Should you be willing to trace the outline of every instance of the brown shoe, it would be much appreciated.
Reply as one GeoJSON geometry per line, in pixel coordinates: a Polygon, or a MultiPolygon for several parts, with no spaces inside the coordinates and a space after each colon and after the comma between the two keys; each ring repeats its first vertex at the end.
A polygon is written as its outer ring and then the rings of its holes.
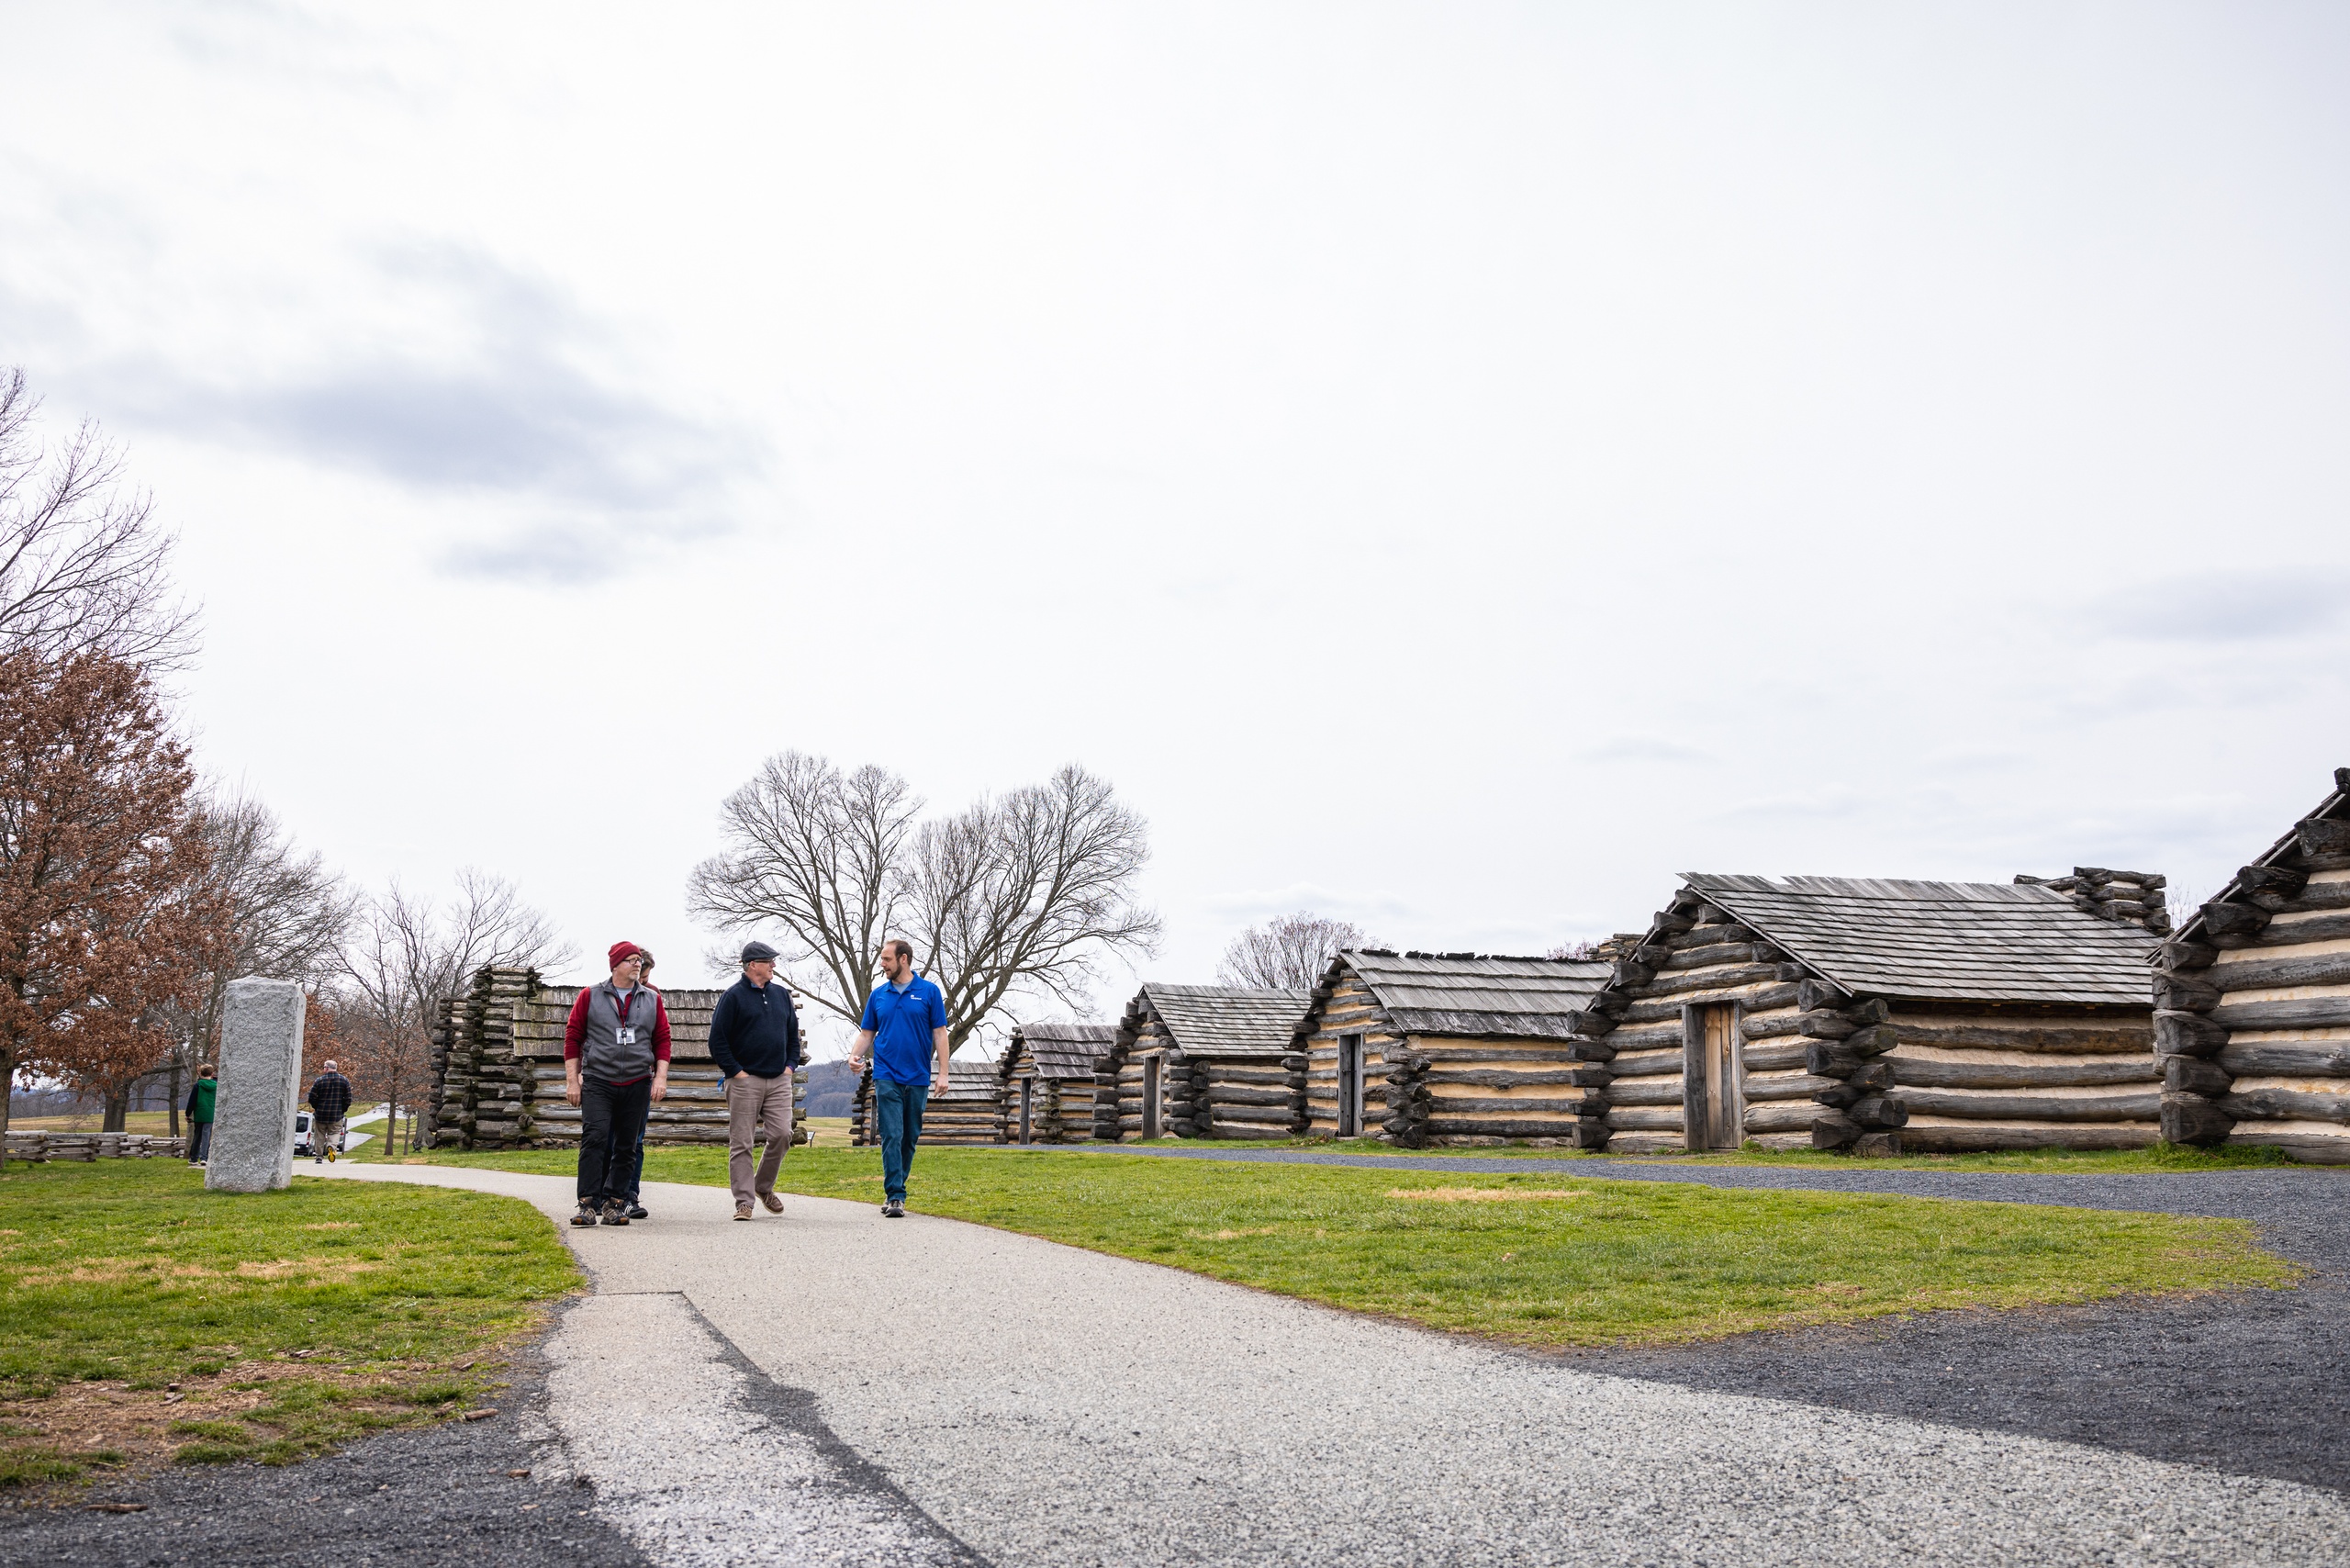
{"type": "Polygon", "coordinates": [[[781,1214],[784,1209],[784,1204],[778,1195],[771,1191],[758,1194],[759,1200],[770,1213],[781,1214]]]}
{"type": "Polygon", "coordinates": [[[747,1203],[741,1203],[736,1205],[733,1218],[737,1221],[749,1221],[753,1216],[753,1206],[747,1203]]]}

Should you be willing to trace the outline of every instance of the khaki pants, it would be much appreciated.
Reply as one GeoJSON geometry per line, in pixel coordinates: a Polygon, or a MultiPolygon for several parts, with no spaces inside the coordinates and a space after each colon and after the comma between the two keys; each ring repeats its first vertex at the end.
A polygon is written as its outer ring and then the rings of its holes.
{"type": "Polygon", "coordinates": [[[771,1193],[782,1160],[791,1140],[794,1081],[789,1070],[772,1080],[741,1071],[727,1079],[725,1087],[730,1129],[729,1182],[737,1206],[752,1204],[755,1195],[771,1193]],[[766,1148],[753,1182],[752,1148],[763,1130],[766,1148]]]}

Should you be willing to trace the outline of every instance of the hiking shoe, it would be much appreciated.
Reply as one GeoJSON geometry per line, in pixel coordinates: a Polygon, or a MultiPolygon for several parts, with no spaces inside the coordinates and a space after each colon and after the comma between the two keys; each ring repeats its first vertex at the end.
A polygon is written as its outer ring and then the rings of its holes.
{"type": "Polygon", "coordinates": [[[758,1193],[759,1200],[770,1213],[781,1214],[784,1209],[784,1204],[778,1195],[772,1192],[758,1193]]]}
{"type": "Polygon", "coordinates": [[[750,1221],[754,1214],[753,1205],[747,1203],[736,1204],[733,1218],[737,1221],[750,1221]]]}
{"type": "Polygon", "coordinates": [[[627,1226],[630,1222],[629,1215],[622,1205],[615,1202],[607,1204],[601,1214],[601,1223],[607,1226],[627,1226]]]}
{"type": "Polygon", "coordinates": [[[883,1206],[882,1213],[884,1217],[903,1217],[906,1212],[901,1199],[889,1199],[883,1206]]]}
{"type": "Polygon", "coordinates": [[[632,1220],[641,1220],[649,1218],[649,1213],[639,1204],[632,1201],[627,1209],[628,1217],[632,1220]]]}
{"type": "Polygon", "coordinates": [[[582,1203],[569,1223],[576,1226],[588,1226],[597,1225],[599,1217],[598,1209],[591,1204],[582,1203]]]}

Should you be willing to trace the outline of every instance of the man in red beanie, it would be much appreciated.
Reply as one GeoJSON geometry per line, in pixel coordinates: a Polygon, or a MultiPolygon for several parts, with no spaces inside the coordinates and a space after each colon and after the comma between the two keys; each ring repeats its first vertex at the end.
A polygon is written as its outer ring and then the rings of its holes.
{"type": "Polygon", "coordinates": [[[640,983],[643,957],[634,943],[616,942],[610,950],[610,980],[583,990],[570,1013],[565,1033],[566,1100],[583,1111],[576,1184],[578,1209],[571,1222],[576,1226],[629,1224],[627,1192],[651,1103],[665,1098],[671,1049],[670,1025],[659,995],[640,983]]]}

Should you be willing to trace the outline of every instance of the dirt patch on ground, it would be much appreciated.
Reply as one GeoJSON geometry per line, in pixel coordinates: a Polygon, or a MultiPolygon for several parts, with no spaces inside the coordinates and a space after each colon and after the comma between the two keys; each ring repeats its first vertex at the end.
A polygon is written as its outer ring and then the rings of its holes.
{"type": "Polygon", "coordinates": [[[418,1365],[363,1371],[288,1357],[228,1363],[217,1375],[189,1375],[161,1389],[114,1382],[80,1382],[60,1385],[50,1396],[0,1402],[0,1455],[10,1450],[45,1450],[72,1458],[104,1454],[103,1473],[118,1476],[145,1474],[172,1462],[215,1423],[237,1424],[263,1406],[307,1388],[320,1390],[344,1414],[366,1413],[402,1424],[453,1417],[473,1400],[455,1398],[420,1405],[412,1395],[426,1385],[476,1379],[501,1370],[496,1358],[469,1359],[453,1365],[418,1365]]]}
{"type": "Polygon", "coordinates": [[[1588,1190],[1560,1189],[1458,1187],[1390,1189],[1387,1196],[1401,1199],[1452,1203],[1457,1202],[1495,1202],[1572,1199],[1589,1195],[1588,1190]]]}

